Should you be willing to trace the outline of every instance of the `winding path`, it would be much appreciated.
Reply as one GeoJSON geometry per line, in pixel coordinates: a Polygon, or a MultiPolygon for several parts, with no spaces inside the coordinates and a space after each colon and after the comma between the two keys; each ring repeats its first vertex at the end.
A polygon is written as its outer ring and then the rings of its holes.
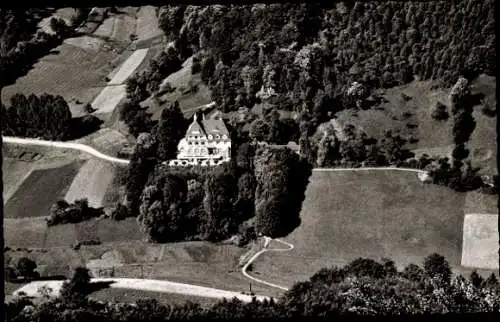
{"type": "Polygon", "coordinates": [[[263,249],[258,252],[249,259],[247,263],[243,266],[241,270],[243,275],[248,278],[256,282],[286,291],[288,290],[288,288],[272,283],[257,278],[250,275],[247,271],[249,266],[262,254],[266,252],[273,251],[282,252],[286,251],[290,251],[294,249],[294,245],[290,243],[277,239],[271,239],[270,237],[264,236],[265,242],[263,249]],[[288,248],[282,249],[270,249],[268,248],[271,241],[275,241],[283,244],[289,247],[288,248]]]}
{"type": "MultiPolygon", "coordinates": [[[[131,289],[145,291],[168,293],[173,293],[187,295],[223,299],[221,298],[231,299],[235,297],[244,302],[251,302],[253,297],[260,301],[265,299],[270,300],[270,297],[262,296],[252,296],[236,292],[201,286],[183,283],[172,282],[165,280],[126,278],[93,278],[91,282],[109,283],[109,288],[126,289],[131,289]]],[[[58,295],[64,280],[51,280],[47,281],[34,281],[20,288],[13,292],[14,297],[23,291],[27,296],[40,297],[38,290],[41,286],[46,286],[52,289],[53,295],[58,295]]]]}

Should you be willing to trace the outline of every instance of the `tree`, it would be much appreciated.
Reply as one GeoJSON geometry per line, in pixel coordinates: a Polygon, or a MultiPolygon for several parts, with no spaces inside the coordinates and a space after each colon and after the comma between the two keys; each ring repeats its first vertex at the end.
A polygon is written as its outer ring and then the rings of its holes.
{"type": "Polygon", "coordinates": [[[30,259],[25,257],[21,257],[18,261],[16,265],[16,269],[18,276],[22,276],[25,280],[30,280],[37,277],[39,274],[35,271],[37,267],[37,265],[34,261],[30,259]]]}
{"type": "Polygon", "coordinates": [[[446,105],[445,105],[438,101],[434,106],[431,113],[431,117],[436,120],[439,121],[443,121],[448,119],[449,118],[449,114],[448,114],[446,105]]]}
{"type": "Polygon", "coordinates": [[[160,160],[167,160],[174,159],[177,154],[177,146],[180,140],[184,135],[187,123],[180,109],[177,100],[176,102],[163,109],[158,123],[154,131],[154,135],[158,143],[157,155],[160,160]]]}
{"type": "Polygon", "coordinates": [[[90,283],[91,279],[90,274],[88,269],[84,267],[76,267],[73,274],[72,278],[68,281],[64,282],[61,288],[60,292],[60,296],[64,302],[73,304],[77,305],[81,305],[85,300],[90,291],[90,283]]]}
{"type": "Polygon", "coordinates": [[[237,182],[232,173],[225,172],[222,168],[216,170],[206,178],[204,185],[205,195],[203,200],[203,204],[207,217],[205,224],[205,233],[210,241],[228,237],[230,233],[235,231],[237,226],[233,217],[233,205],[237,197],[237,182]]]}
{"type": "Polygon", "coordinates": [[[470,280],[473,286],[477,288],[478,288],[482,287],[485,281],[484,280],[477,272],[476,270],[473,270],[470,276],[470,280]]]}
{"type": "Polygon", "coordinates": [[[446,283],[449,283],[451,279],[451,269],[447,260],[443,256],[436,253],[433,253],[425,258],[424,263],[424,270],[427,276],[432,277],[436,277],[446,283]]]}

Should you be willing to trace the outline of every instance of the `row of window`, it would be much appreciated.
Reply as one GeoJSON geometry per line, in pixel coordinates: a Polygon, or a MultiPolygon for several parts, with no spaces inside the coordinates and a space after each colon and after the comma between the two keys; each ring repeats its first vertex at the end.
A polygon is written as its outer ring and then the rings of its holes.
{"type": "MultiPolygon", "coordinates": [[[[192,136],[189,138],[197,140],[199,140],[197,139],[204,140],[207,138],[203,136],[192,136]]],[[[215,135],[215,139],[217,139],[217,140],[222,138],[223,140],[227,139],[227,135],[221,135],[223,136],[217,135],[215,135]]],[[[208,139],[211,140],[213,140],[214,138],[214,136],[210,135],[208,135],[208,139]]]]}

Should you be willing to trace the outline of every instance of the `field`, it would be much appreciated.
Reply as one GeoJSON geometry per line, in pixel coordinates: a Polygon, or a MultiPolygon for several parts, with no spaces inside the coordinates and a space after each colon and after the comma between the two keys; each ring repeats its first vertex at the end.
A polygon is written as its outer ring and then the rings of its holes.
{"type": "Polygon", "coordinates": [[[162,304],[167,305],[182,305],[187,301],[200,304],[203,307],[208,307],[218,302],[218,299],[209,298],[179,294],[171,293],[154,292],[113,288],[105,288],[91,294],[89,297],[97,300],[108,301],[114,301],[128,303],[134,303],[140,299],[154,298],[155,299],[162,304]]]}
{"type": "Polygon", "coordinates": [[[149,49],[138,49],[123,63],[118,71],[108,83],[108,85],[116,85],[123,84],[134,72],[139,66],[145,58],[149,49]]]}
{"type": "Polygon", "coordinates": [[[163,36],[163,32],[158,26],[158,21],[156,13],[156,8],[152,6],[143,6],[138,10],[137,14],[136,31],[137,39],[137,43],[146,41],[154,38],[163,36]]]}
{"type": "Polygon", "coordinates": [[[126,85],[118,85],[114,86],[105,86],[102,90],[92,102],[91,105],[96,110],[95,114],[108,113],[112,113],[115,108],[126,95],[126,85]]]}
{"type": "Polygon", "coordinates": [[[152,118],[155,120],[159,119],[162,110],[168,102],[178,101],[180,109],[183,111],[186,117],[190,117],[194,110],[199,106],[207,104],[211,102],[211,93],[208,87],[202,82],[199,74],[191,75],[192,57],[184,61],[182,69],[168,76],[162,83],[162,87],[167,83],[176,88],[173,92],[164,94],[159,98],[160,104],[150,97],[140,105],[149,107],[148,112],[153,114],[152,118]],[[182,93],[183,89],[187,89],[192,85],[198,87],[197,91],[184,94],[182,93]]]}
{"type": "Polygon", "coordinates": [[[2,166],[3,173],[3,177],[4,195],[4,205],[10,198],[30,173],[34,166],[33,162],[24,162],[11,158],[4,158],[2,166]]]}
{"type": "Polygon", "coordinates": [[[18,79],[15,84],[5,87],[2,92],[2,99],[5,103],[10,101],[10,97],[16,93],[22,93],[26,95],[35,94],[40,95],[44,93],[63,96],[70,106],[73,116],[79,116],[83,114],[83,107],[85,103],[90,102],[102,89],[106,85],[105,78],[115,66],[110,65],[112,61],[116,61],[121,53],[110,50],[104,50],[100,40],[95,42],[86,36],[79,41],[80,46],[87,46],[85,49],[71,44],[76,39],[64,43],[58,47],[50,54],[40,59],[26,75],[18,79]],[[100,49],[91,49],[97,47],[100,49]]]}
{"type": "MultiPolygon", "coordinates": [[[[377,92],[389,102],[383,103],[376,109],[356,111],[357,116],[353,116],[353,111],[348,110],[337,113],[340,123],[351,123],[362,128],[371,136],[381,138],[386,129],[399,130],[400,133],[408,138],[412,136],[418,139],[417,143],[408,146],[418,154],[424,153],[443,156],[449,155],[453,147],[452,127],[453,123],[452,116],[446,121],[437,121],[432,119],[431,114],[433,105],[438,101],[448,106],[448,111],[451,115],[448,98],[449,91],[434,87],[434,83],[430,81],[421,82],[417,81],[405,85],[377,92]],[[411,129],[407,127],[408,123],[418,124],[417,128],[411,129]],[[410,97],[407,101],[402,97],[402,93],[410,97]],[[412,113],[413,115],[404,117],[403,113],[412,113]]],[[[484,103],[495,104],[496,100],[495,81],[493,77],[482,75],[471,84],[472,94],[483,93],[485,97],[482,104],[475,107],[473,115],[477,124],[469,143],[473,165],[481,167],[483,173],[488,174],[496,173],[496,159],[497,155],[496,134],[496,119],[484,115],[481,111],[484,103]]]]}
{"type": "Polygon", "coordinates": [[[498,214],[466,214],[464,221],[464,225],[463,248],[461,264],[468,267],[478,267],[491,270],[498,269],[499,256],[498,249],[498,239],[499,235],[498,226],[498,214]]]}
{"type": "MultiPolygon", "coordinates": [[[[434,252],[444,255],[453,267],[460,268],[462,247],[462,237],[464,210],[467,195],[457,193],[448,188],[420,183],[415,173],[380,171],[350,172],[313,172],[307,191],[301,214],[302,224],[283,240],[293,244],[296,248],[290,252],[264,253],[253,265],[256,276],[280,285],[291,286],[294,282],[307,279],[321,268],[344,264],[358,257],[367,257],[379,260],[383,257],[390,257],[401,267],[410,263],[422,264],[424,257],[434,252]]],[[[490,212],[496,212],[495,198],[491,196],[483,199],[475,198],[467,202],[483,202],[479,207],[490,212]]]]}
{"type": "Polygon", "coordinates": [[[96,30],[92,35],[102,38],[125,43],[130,42],[131,35],[135,34],[136,30],[136,22],[135,18],[125,14],[121,14],[119,15],[114,15],[107,18],[103,22],[96,30]]]}
{"type": "Polygon", "coordinates": [[[78,171],[81,164],[78,161],[58,168],[38,170],[33,170],[30,175],[26,178],[15,192],[6,203],[4,209],[4,218],[19,218],[47,216],[51,205],[60,199],[64,197],[68,188],[78,171]]]}
{"type": "Polygon", "coordinates": [[[112,181],[114,174],[114,166],[110,163],[96,158],[92,158],[85,163],[80,169],[78,173],[74,178],[66,194],[64,199],[69,202],[72,202],[78,199],[84,198],[88,198],[89,205],[95,208],[103,206],[103,199],[108,187],[112,181]]]}

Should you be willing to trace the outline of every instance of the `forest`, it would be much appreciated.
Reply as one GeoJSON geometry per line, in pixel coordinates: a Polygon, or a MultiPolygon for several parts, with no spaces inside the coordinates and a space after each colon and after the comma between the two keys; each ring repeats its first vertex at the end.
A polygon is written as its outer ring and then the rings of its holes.
{"type": "MultiPolygon", "coordinates": [[[[351,318],[355,315],[373,316],[380,315],[385,317],[427,314],[472,313],[500,312],[500,286],[496,275],[492,274],[486,279],[474,271],[467,277],[453,274],[446,259],[438,254],[430,254],[421,265],[411,264],[399,271],[392,260],[387,258],[380,261],[364,258],[358,258],[343,267],[323,268],[306,281],[297,283],[277,299],[245,303],[236,299],[224,300],[204,309],[198,304],[188,302],[183,305],[163,305],[152,299],[141,299],[132,304],[109,302],[98,302],[91,299],[93,286],[87,269],[77,267],[72,278],[63,285],[60,296],[35,305],[30,299],[22,297],[6,304],[5,322],[44,321],[159,321],[205,319],[252,319],[351,318]]],[[[17,265],[29,273],[37,264],[32,262],[28,267],[24,262],[17,265]]]]}

